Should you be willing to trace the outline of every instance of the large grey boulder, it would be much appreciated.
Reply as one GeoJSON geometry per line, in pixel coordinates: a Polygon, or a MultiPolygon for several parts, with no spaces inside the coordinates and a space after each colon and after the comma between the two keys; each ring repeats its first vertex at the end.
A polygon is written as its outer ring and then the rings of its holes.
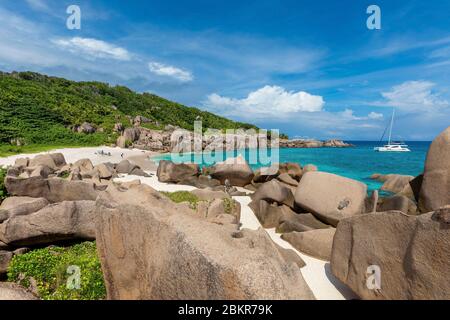
{"type": "Polygon", "coordinates": [[[38,300],[38,298],[29,291],[23,287],[17,284],[13,283],[4,282],[0,282],[0,300],[38,300]]]}
{"type": "Polygon", "coordinates": [[[52,169],[53,170],[57,170],[58,168],[53,158],[50,154],[42,154],[36,156],[29,161],[29,167],[46,166],[52,169]]]}
{"type": "Polygon", "coordinates": [[[188,163],[175,163],[171,161],[165,160],[161,160],[158,165],[157,174],[158,180],[161,182],[168,182],[177,183],[182,181],[188,178],[198,176],[200,172],[198,164],[188,163]]]}
{"type": "Polygon", "coordinates": [[[284,206],[279,206],[275,203],[270,203],[265,200],[261,200],[257,201],[253,200],[253,201],[249,203],[249,208],[250,207],[261,224],[265,228],[275,228],[279,225],[279,221],[282,215],[282,211],[284,206]]]}
{"type": "Polygon", "coordinates": [[[424,174],[419,199],[419,207],[422,212],[432,211],[444,206],[450,204],[450,126],[435,139],[431,145],[426,158],[424,174]]]}
{"type": "Polygon", "coordinates": [[[23,179],[10,176],[5,177],[5,185],[9,194],[13,196],[24,196],[36,198],[44,198],[52,203],[64,201],[89,200],[95,200],[99,191],[95,187],[94,183],[86,181],[70,181],[65,179],[59,178],[44,179],[41,177],[31,177],[27,179],[23,179]]]}
{"type": "Polygon", "coordinates": [[[253,201],[257,203],[261,200],[265,200],[271,203],[274,202],[287,205],[293,208],[294,206],[294,197],[290,188],[285,186],[277,180],[274,179],[261,185],[253,195],[251,196],[253,201]]]}
{"type": "Polygon", "coordinates": [[[295,193],[295,203],[300,207],[310,212],[323,221],[334,226],[342,219],[348,217],[361,213],[365,211],[365,201],[367,194],[367,186],[364,184],[355,180],[324,172],[307,172],[304,173],[295,193]]]}
{"type": "Polygon", "coordinates": [[[18,197],[9,197],[2,202],[0,206],[0,223],[9,218],[18,215],[26,215],[37,211],[43,208],[49,204],[48,200],[44,198],[19,197],[18,197]]]}
{"type": "Polygon", "coordinates": [[[53,160],[55,164],[58,168],[65,166],[67,164],[64,155],[61,153],[51,153],[50,156],[53,160]]]}
{"type": "Polygon", "coordinates": [[[284,173],[289,175],[291,177],[297,181],[299,181],[300,180],[303,173],[303,171],[301,167],[298,163],[286,162],[288,163],[283,163],[279,164],[279,171],[280,175],[284,174],[284,173]]]}
{"type": "Polygon", "coordinates": [[[73,163],[73,168],[79,168],[80,173],[83,174],[90,172],[94,169],[94,167],[90,159],[81,159],[73,163]]]}
{"type": "Polygon", "coordinates": [[[141,184],[123,192],[118,189],[110,188],[97,199],[97,246],[109,299],[244,299],[314,299],[313,295],[303,279],[298,266],[291,261],[287,262],[276,246],[264,231],[236,230],[224,225],[209,222],[196,216],[189,208],[172,203],[150,187],[141,184]]]}
{"type": "Polygon", "coordinates": [[[239,156],[235,158],[229,158],[222,162],[218,163],[209,169],[209,173],[212,178],[219,180],[224,185],[227,179],[231,185],[235,186],[239,186],[243,187],[251,182],[254,176],[254,174],[252,170],[246,161],[242,156],[239,156]]]}
{"type": "Polygon", "coordinates": [[[103,163],[96,165],[93,170],[97,172],[100,179],[111,179],[114,173],[114,172],[113,168],[110,167],[103,163]]]}
{"type": "Polygon", "coordinates": [[[25,158],[18,158],[15,160],[14,167],[28,167],[30,159],[27,157],[25,158]]]}
{"type": "Polygon", "coordinates": [[[359,296],[364,299],[442,299],[446,300],[450,299],[450,282],[448,276],[450,261],[450,207],[439,211],[416,216],[411,216],[396,211],[358,215],[340,221],[335,234],[332,251],[331,270],[334,275],[348,286],[359,296]],[[374,286],[376,277],[373,273],[378,271],[381,279],[380,287],[374,286]]]}
{"type": "Polygon", "coordinates": [[[122,160],[116,167],[116,172],[122,174],[128,174],[134,170],[134,169],[139,168],[138,166],[125,159],[126,160],[122,160]]]}
{"type": "Polygon", "coordinates": [[[50,168],[48,167],[43,165],[39,165],[39,166],[31,168],[26,168],[28,169],[32,169],[31,172],[27,172],[31,178],[36,176],[44,178],[48,178],[50,174],[52,174],[55,172],[50,168]]]}
{"type": "Polygon", "coordinates": [[[405,196],[401,195],[394,195],[396,196],[389,197],[382,200],[377,209],[378,212],[395,211],[400,211],[406,214],[414,215],[417,214],[417,205],[409,198],[405,196]]]}
{"type": "Polygon", "coordinates": [[[15,246],[26,246],[52,243],[56,241],[79,239],[91,240],[95,239],[94,217],[94,211],[95,205],[94,201],[65,201],[60,203],[50,205],[36,212],[26,215],[12,217],[0,225],[0,239],[5,243],[15,246]]]}
{"type": "Polygon", "coordinates": [[[83,122],[78,128],[77,126],[77,130],[80,134],[81,133],[91,134],[96,132],[96,128],[91,124],[87,122],[83,122]]]}
{"type": "Polygon", "coordinates": [[[231,223],[237,224],[240,222],[241,212],[241,208],[240,203],[230,198],[218,198],[211,201],[208,206],[206,218],[211,221],[216,222],[218,217],[225,215],[229,215],[234,218],[228,218],[231,223]]]}
{"type": "Polygon", "coordinates": [[[289,208],[283,205],[281,215],[278,221],[278,225],[276,229],[276,233],[287,233],[295,231],[301,232],[319,229],[324,229],[332,227],[324,223],[319,220],[313,215],[310,213],[297,213],[293,211],[289,208]]]}
{"type": "Polygon", "coordinates": [[[319,229],[302,232],[296,232],[286,233],[281,236],[282,239],[288,242],[296,249],[301,252],[316,258],[321,259],[326,261],[330,261],[332,248],[333,240],[335,233],[335,228],[328,228],[326,229],[319,229]]]}
{"type": "Polygon", "coordinates": [[[122,136],[123,136],[126,141],[134,142],[138,140],[140,135],[140,129],[138,128],[126,128],[124,131],[122,136]]]}
{"type": "Polygon", "coordinates": [[[404,192],[404,193],[408,192],[412,194],[412,192],[410,188],[410,183],[414,178],[413,176],[405,175],[394,174],[391,174],[380,177],[379,179],[384,180],[384,182],[381,188],[381,190],[396,193],[404,192]],[[408,191],[404,189],[407,187],[408,191]]]}
{"type": "Polygon", "coordinates": [[[292,262],[296,264],[299,268],[302,268],[306,266],[306,264],[303,260],[295,251],[291,249],[287,249],[282,247],[275,243],[276,246],[286,262],[292,262]]]}
{"type": "Polygon", "coordinates": [[[288,185],[296,187],[298,186],[298,181],[293,178],[287,173],[281,173],[277,178],[279,181],[288,185]]]}

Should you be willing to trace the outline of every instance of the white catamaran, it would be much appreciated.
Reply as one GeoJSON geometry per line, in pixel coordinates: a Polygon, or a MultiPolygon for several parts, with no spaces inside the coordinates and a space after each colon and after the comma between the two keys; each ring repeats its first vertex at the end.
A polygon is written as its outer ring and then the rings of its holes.
{"type": "MultiPolygon", "coordinates": [[[[392,135],[392,131],[394,120],[395,113],[395,109],[394,107],[391,120],[389,130],[388,144],[385,145],[380,147],[375,147],[374,150],[380,152],[409,152],[411,151],[406,144],[402,143],[396,142],[391,141],[392,135]]],[[[383,139],[385,132],[384,132],[382,137],[381,140],[383,139]]]]}

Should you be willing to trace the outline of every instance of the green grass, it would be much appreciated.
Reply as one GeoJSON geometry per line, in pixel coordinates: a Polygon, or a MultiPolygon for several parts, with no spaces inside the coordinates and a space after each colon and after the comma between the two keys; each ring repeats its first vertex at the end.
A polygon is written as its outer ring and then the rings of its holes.
{"type": "Polygon", "coordinates": [[[9,281],[18,283],[28,288],[32,277],[36,283],[38,292],[40,297],[45,300],[97,300],[106,298],[106,292],[100,263],[97,255],[95,242],[85,242],[68,247],[59,247],[55,246],[34,250],[25,254],[14,256],[9,266],[7,275],[9,281]],[[68,287],[71,275],[68,271],[69,266],[78,266],[80,269],[81,280],[79,289],[68,287]]]}
{"type": "Polygon", "coordinates": [[[195,195],[187,191],[178,191],[174,192],[161,192],[174,202],[177,203],[188,202],[191,208],[195,209],[196,208],[199,201],[199,198],[195,195]]]}

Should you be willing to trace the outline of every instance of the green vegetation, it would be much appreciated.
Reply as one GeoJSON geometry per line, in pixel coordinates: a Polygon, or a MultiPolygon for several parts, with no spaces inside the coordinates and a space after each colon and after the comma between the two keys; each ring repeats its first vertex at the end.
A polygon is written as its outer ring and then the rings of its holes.
{"type": "Polygon", "coordinates": [[[105,298],[106,292],[100,263],[97,255],[95,242],[85,242],[68,247],[58,247],[54,246],[41,249],[34,250],[26,254],[14,256],[8,270],[8,281],[16,282],[28,287],[32,278],[34,279],[40,298],[47,300],[97,300],[105,298]],[[69,266],[78,266],[80,269],[81,280],[79,289],[70,289],[67,284],[70,279],[71,275],[68,271],[69,266]]]}
{"type": "Polygon", "coordinates": [[[224,212],[228,214],[232,214],[235,208],[235,203],[233,199],[231,198],[224,198],[223,201],[224,208],[224,212]]]}
{"type": "Polygon", "coordinates": [[[193,130],[194,121],[200,118],[203,122],[203,127],[220,129],[231,128],[257,128],[252,125],[233,121],[196,108],[185,106],[148,93],[139,94],[123,86],[111,86],[105,83],[95,82],[76,82],[60,78],[52,77],[30,72],[22,72],[4,73],[0,72],[0,155],[5,155],[33,150],[39,151],[52,146],[80,146],[108,144],[115,142],[117,134],[113,133],[114,124],[120,122],[126,126],[131,126],[129,117],[134,117],[138,115],[148,118],[151,122],[142,125],[148,128],[160,129],[169,123],[189,130],[193,130]],[[91,134],[79,133],[71,130],[87,121],[98,129],[102,128],[102,132],[91,134]],[[17,143],[26,147],[16,147],[17,143]]]}
{"type": "Polygon", "coordinates": [[[6,186],[5,188],[4,182],[6,175],[7,170],[5,168],[1,167],[0,168],[0,203],[8,196],[7,193],[6,186]]]}
{"type": "Polygon", "coordinates": [[[195,195],[187,191],[177,191],[175,192],[163,192],[161,193],[165,195],[175,203],[188,202],[191,208],[195,209],[196,208],[199,201],[199,198],[195,195]]]}

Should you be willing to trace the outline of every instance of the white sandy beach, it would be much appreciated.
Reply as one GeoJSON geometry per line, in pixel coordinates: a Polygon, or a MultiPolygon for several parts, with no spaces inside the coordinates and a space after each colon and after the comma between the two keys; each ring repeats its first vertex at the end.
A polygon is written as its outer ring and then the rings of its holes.
{"type": "Polygon", "coordinates": [[[44,152],[29,154],[21,154],[0,158],[0,166],[6,166],[13,165],[16,159],[21,158],[28,157],[32,158],[39,154],[54,153],[62,153],[68,163],[75,163],[77,160],[89,158],[94,165],[107,162],[117,163],[124,159],[147,155],[149,156],[157,153],[145,151],[137,149],[123,149],[116,147],[98,146],[100,147],[63,148],[44,152]],[[107,154],[110,152],[111,156],[98,154],[98,152],[102,151],[107,154]]]}
{"type": "MultiPolygon", "coordinates": [[[[126,149],[107,147],[104,146],[100,147],[70,148],[53,150],[41,153],[59,152],[63,154],[67,162],[71,163],[84,158],[89,158],[94,165],[107,162],[117,163],[124,159],[127,159],[141,166],[151,177],[144,177],[129,175],[125,175],[115,179],[117,181],[129,181],[138,179],[143,183],[148,185],[159,191],[175,192],[176,191],[191,191],[197,188],[191,186],[170,184],[159,182],[156,173],[156,165],[151,161],[146,159],[150,156],[158,154],[154,152],[148,152],[136,149],[126,149]],[[102,155],[98,153],[101,149],[106,153],[111,153],[111,156],[102,155]]],[[[349,289],[333,276],[329,270],[329,263],[303,254],[294,249],[289,243],[281,239],[280,235],[276,233],[274,229],[266,229],[267,233],[276,243],[285,248],[292,249],[305,261],[306,266],[301,269],[303,276],[316,298],[320,300],[340,300],[357,298],[349,289]]],[[[233,198],[241,204],[241,218],[242,228],[256,230],[262,227],[258,220],[251,209],[248,205],[251,201],[250,196],[239,196],[233,198]]],[[[30,157],[36,156],[38,154],[21,154],[2,158],[0,158],[0,166],[6,166],[13,165],[17,158],[30,157]]],[[[237,188],[241,191],[250,192],[242,188],[237,188]]]]}

